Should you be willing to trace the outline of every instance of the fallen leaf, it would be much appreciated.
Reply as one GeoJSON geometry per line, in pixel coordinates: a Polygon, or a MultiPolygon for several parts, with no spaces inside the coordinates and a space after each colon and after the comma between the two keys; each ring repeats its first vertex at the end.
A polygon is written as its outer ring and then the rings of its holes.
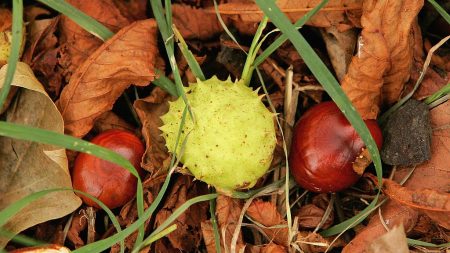
{"type": "MultiPolygon", "coordinates": [[[[450,102],[448,101],[435,108],[430,111],[431,123],[433,131],[432,138],[432,155],[430,160],[416,167],[413,174],[409,178],[404,185],[408,191],[419,191],[423,189],[432,189],[439,192],[446,193],[450,191],[450,187],[448,180],[450,172],[449,161],[450,140],[449,131],[447,126],[450,125],[450,102]]],[[[389,200],[382,208],[382,215],[389,227],[393,225],[402,223],[407,233],[413,228],[418,219],[418,211],[394,201],[389,200]]],[[[360,231],[356,237],[345,247],[343,252],[362,252],[376,238],[386,232],[377,214],[371,218],[367,227],[360,231]]],[[[398,168],[393,179],[398,182],[411,172],[411,168],[398,168]]]]}
{"type": "Polygon", "coordinates": [[[147,18],[147,4],[149,4],[149,1],[145,0],[130,0],[126,1],[120,0],[113,0],[114,4],[117,6],[120,11],[121,14],[125,16],[128,20],[133,21],[142,20],[147,18]]]}
{"type": "MultiPolygon", "coordinates": [[[[65,150],[51,145],[13,139],[0,136],[0,179],[0,210],[32,193],[47,189],[72,187],[65,150]]],[[[56,132],[63,133],[63,120],[57,109],[33,74],[32,70],[24,63],[19,62],[11,85],[22,87],[13,105],[8,110],[6,114],[6,121],[32,126],[56,132]]],[[[45,221],[62,217],[72,212],[81,205],[81,200],[71,191],[60,191],[51,193],[27,206],[12,217],[3,228],[16,234],[25,229],[45,221]]],[[[7,65],[0,69],[0,85],[4,82],[7,65]]],[[[9,238],[0,237],[0,249],[6,244],[9,238]]]]}
{"type": "Polygon", "coordinates": [[[191,6],[182,4],[172,4],[173,22],[181,34],[184,39],[196,39],[205,40],[210,38],[222,32],[223,29],[215,13],[208,12],[204,9],[199,8],[195,8],[191,6]]]}
{"type": "Polygon", "coordinates": [[[80,237],[80,233],[84,231],[87,227],[87,218],[85,214],[81,212],[81,209],[80,212],[76,213],[74,215],[68,231],[67,233],[67,237],[70,242],[72,242],[75,248],[78,248],[85,245],[85,244],[84,240],[80,237]]]}
{"type": "MultiPolygon", "coordinates": [[[[319,27],[328,27],[335,26],[341,31],[343,31],[356,26],[360,27],[359,20],[363,0],[331,0],[326,6],[321,9],[318,13],[308,20],[307,25],[319,27]]],[[[233,20],[234,26],[239,27],[242,23],[246,24],[251,23],[256,24],[260,22],[262,18],[262,13],[258,6],[252,1],[234,1],[236,2],[227,3],[219,5],[219,11],[222,16],[228,17],[233,20]]],[[[320,3],[320,0],[279,0],[277,3],[278,7],[283,11],[292,22],[295,22],[320,3]]],[[[214,12],[214,8],[210,8],[209,12],[214,12]]]]}
{"type": "MultiPolygon", "coordinates": [[[[330,237],[328,238],[324,238],[319,234],[311,232],[304,231],[300,231],[297,235],[295,243],[303,252],[308,253],[320,253],[325,252],[328,247],[330,246],[331,242],[334,238],[330,237]]],[[[338,238],[330,248],[331,249],[335,247],[341,247],[344,245],[344,241],[338,238]]]]}
{"type": "MultiPolygon", "coordinates": [[[[300,227],[306,228],[310,228],[314,229],[319,225],[326,210],[330,202],[330,198],[329,198],[328,194],[319,194],[314,196],[311,204],[308,204],[300,207],[299,212],[297,215],[298,219],[298,223],[300,227]]],[[[334,220],[334,211],[331,211],[325,222],[320,228],[325,229],[329,227],[333,224],[334,220]]]]}
{"type": "Polygon", "coordinates": [[[288,251],[285,247],[278,245],[274,243],[269,243],[269,244],[262,246],[249,246],[246,248],[248,253],[287,253],[288,251]]]}
{"type": "Polygon", "coordinates": [[[94,129],[98,132],[103,132],[112,129],[119,129],[126,130],[131,132],[135,132],[135,128],[123,119],[118,116],[118,115],[111,111],[107,111],[99,116],[96,120],[94,125],[94,129]]]}
{"type": "Polygon", "coordinates": [[[89,57],[76,71],[72,76],[70,82],[63,90],[60,98],[57,104],[65,121],[65,132],[76,137],[82,137],[89,132],[93,125],[96,118],[105,112],[111,110],[114,103],[124,90],[132,84],[140,86],[148,85],[155,77],[154,66],[157,54],[156,35],[157,30],[156,23],[153,19],[149,19],[136,22],[122,29],[93,53],[89,57]]]}
{"type": "Polygon", "coordinates": [[[375,119],[379,112],[382,99],[389,103],[391,103],[397,99],[405,83],[409,77],[411,65],[412,65],[413,39],[410,32],[412,24],[423,4],[423,0],[419,1],[395,1],[383,0],[379,1],[371,0],[366,0],[363,5],[363,13],[361,19],[361,23],[363,28],[358,43],[358,50],[357,55],[353,57],[348,70],[342,81],[342,88],[360,114],[365,119],[375,119]]]}
{"type": "Polygon", "coordinates": [[[409,249],[406,235],[404,229],[402,225],[395,227],[388,232],[383,235],[375,240],[370,245],[366,253],[377,253],[381,252],[386,253],[410,253],[409,249]]]}
{"type": "MultiPolygon", "coordinates": [[[[88,32],[66,16],[62,15],[59,27],[60,33],[60,41],[59,54],[61,55],[59,62],[67,82],[69,82],[71,75],[77,71],[78,67],[82,65],[85,61],[97,48],[101,46],[103,42],[98,38],[88,32]]],[[[86,14],[98,21],[114,32],[116,32],[121,28],[131,23],[122,15],[117,7],[111,0],[88,1],[76,0],[68,0],[67,2],[86,14]]]]}
{"type": "Polygon", "coordinates": [[[165,145],[165,141],[159,128],[163,125],[162,121],[160,117],[169,111],[169,106],[168,101],[176,99],[158,87],[156,87],[148,98],[139,99],[134,102],[134,107],[139,118],[142,123],[142,134],[145,140],[146,148],[141,164],[142,168],[150,172],[152,177],[154,177],[165,172],[164,168],[169,166],[165,166],[169,159],[168,151],[165,145]]]}
{"type": "MultiPolygon", "coordinates": [[[[174,222],[177,226],[176,230],[166,236],[166,237],[170,242],[171,246],[180,251],[192,252],[199,248],[202,239],[200,223],[206,220],[209,209],[209,202],[201,202],[191,207],[181,214],[174,222]]],[[[196,196],[209,193],[206,184],[199,181],[193,181],[195,178],[189,176],[181,175],[176,181],[168,196],[169,196],[163,207],[156,216],[155,221],[155,227],[161,225],[174,211],[188,200],[196,196]]]]}
{"type": "Polygon", "coordinates": [[[288,235],[287,222],[282,218],[281,214],[277,211],[277,207],[271,202],[264,201],[260,200],[254,200],[249,207],[246,212],[249,217],[253,220],[265,226],[261,228],[269,238],[268,237],[269,241],[273,241],[277,244],[288,246],[288,235]],[[275,226],[275,228],[270,228],[275,226]]]}
{"type": "MultiPolygon", "coordinates": [[[[216,216],[218,224],[222,250],[224,252],[225,246],[229,251],[234,232],[236,228],[240,215],[242,209],[242,205],[240,200],[231,198],[220,194],[216,200],[216,216]]],[[[242,238],[242,233],[239,233],[236,249],[238,253],[242,249],[246,247],[242,238]]]]}
{"type": "Polygon", "coordinates": [[[338,80],[342,80],[344,76],[347,72],[348,66],[350,62],[353,55],[357,40],[357,36],[356,29],[350,29],[346,31],[340,32],[335,26],[331,26],[326,28],[320,29],[321,34],[326,46],[329,57],[335,71],[338,80]]]}

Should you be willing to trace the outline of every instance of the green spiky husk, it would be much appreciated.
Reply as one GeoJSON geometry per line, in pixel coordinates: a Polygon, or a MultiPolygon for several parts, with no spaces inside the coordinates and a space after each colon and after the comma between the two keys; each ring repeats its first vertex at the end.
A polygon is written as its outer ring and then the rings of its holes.
{"type": "MultiPolygon", "coordinates": [[[[242,81],[234,83],[230,80],[222,81],[214,77],[205,81],[198,81],[186,89],[186,95],[194,115],[195,123],[187,116],[184,128],[180,136],[180,142],[177,149],[179,155],[184,138],[189,135],[185,144],[182,156],[180,160],[196,178],[210,184],[223,193],[228,193],[238,189],[246,189],[254,186],[258,179],[267,172],[271,163],[276,142],[276,136],[274,122],[274,115],[265,107],[257,93],[250,88],[244,85],[242,81]]],[[[185,105],[181,98],[174,102],[170,102],[170,111],[161,118],[164,124],[161,128],[168,150],[173,153],[180,124],[185,105]]]]}

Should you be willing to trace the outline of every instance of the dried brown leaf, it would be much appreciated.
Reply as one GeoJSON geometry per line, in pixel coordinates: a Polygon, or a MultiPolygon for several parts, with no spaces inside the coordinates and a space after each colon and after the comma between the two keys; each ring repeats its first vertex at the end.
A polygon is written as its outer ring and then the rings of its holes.
{"type": "Polygon", "coordinates": [[[269,244],[262,246],[249,246],[246,248],[246,252],[251,253],[285,253],[289,252],[285,247],[278,245],[274,243],[269,243],[269,244]]]}
{"type": "Polygon", "coordinates": [[[132,84],[140,86],[148,85],[155,77],[154,68],[157,53],[156,36],[157,29],[156,22],[151,19],[136,22],[122,29],[93,53],[76,71],[72,77],[69,84],[63,89],[58,105],[65,122],[65,132],[76,137],[82,137],[89,132],[93,125],[96,118],[105,112],[110,110],[116,100],[122,93],[127,88],[132,84]]]}
{"type": "Polygon", "coordinates": [[[83,231],[87,228],[87,218],[84,213],[80,212],[77,212],[73,217],[70,227],[67,234],[67,239],[74,244],[75,248],[78,248],[85,245],[85,243],[83,239],[81,239],[80,234],[83,231]]]}
{"type": "Polygon", "coordinates": [[[147,4],[149,4],[149,1],[145,0],[129,0],[125,1],[121,0],[113,0],[114,4],[117,6],[120,11],[121,14],[131,21],[135,21],[145,19],[147,18],[147,4]]]}
{"type": "MultiPolygon", "coordinates": [[[[88,32],[66,16],[62,15],[59,27],[60,33],[60,48],[59,52],[61,55],[59,62],[64,73],[67,82],[69,82],[71,76],[78,68],[103,42],[98,38],[88,32]]],[[[67,2],[88,15],[92,17],[115,32],[130,23],[120,12],[113,2],[109,0],[88,1],[78,0],[68,0],[67,2]]]]}
{"type": "Polygon", "coordinates": [[[358,53],[353,58],[347,73],[342,81],[342,87],[358,111],[364,119],[375,119],[379,112],[382,99],[390,103],[398,98],[405,82],[409,77],[410,69],[412,64],[413,40],[410,32],[412,24],[423,4],[423,0],[419,1],[412,1],[368,0],[364,2],[361,23],[363,28],[358,46],[358,53]]]}
{"type": "MultiPolygon", "coordinates": [[[[403,224],[406,232],[410,231],[415,225],[418,217],[418,212],[406,206],[404,206],[394,201],[388,201],[382,208],[382,216],[385,224],[390,228],[403,224]]],[[[384,226],[380,221],[380,218],[378,214],[375,214],[370,220],[369,224],[357,234],[351,242],[346,246],[344,248],[342,252],[345,253],[354,253],[365,252],[366,248],[377,238],[381,236],[387,232],[384,226]]]]}
{"type": "Polygon", "coordinates": [[[98,132],[103,132],[112,129],[119,129],[126,130],[131,132],[135,132],[135,128],[130,124],[113,112],[111,111],[107,111],[99,116],[96,120],[94,125],[94,129],[98,132]]]}
{"type": "MultiPolygon", "coordinates": [[[[242,208],[242,202],[238,199],[234,199],[230,197],[220,195],[217,199],[216,208],[216,215],[218,223],[219,232],[221,239],[221,246],[223,251],[225,247],[230,250],[231,241],[239,219],[242,208]]],[[[242,238],[242,233],[239,233],[236,249],[238,253],[241,249],[245,247],[244,242],[242,238]]]]}
{"type": "Polygon", "coordinates": [[[213,12],[208,12],[203,9],[199,9],[188,5],[180,4],[172,4],[173,19],[173,23],[174,23],[184,39],[197,39],[204,40],[212,37],[222,32],[223,29],[217,18],[216,14],[213,12]]]}
{"type": "MultiPolygon", "coordinates": [[[[332,0],[306,23],[309,25],[319,27],[326,27],[335,26],[341,31],[357,26],[359,26],[359,20],[363,0],[332,0]]],[[[239,1],[219,5],[219,10],[222,16],[231,18],[234,24],[238,29],[241,24],[258,24],[262,18],[262,12],[256,4],[252,1],[239,1]]],[[[287,15],[292,22],[295,22],[320,3],[320,0],[279,0],[277,3],[278,7],[287,15]]],[[[214,8],[209,10],[213,12],[214,8]]]]}
{"type": "Polygon", "coordinates": [[[282,218],[281,214],[277,211],[277,207],[273,203],[260,200],[254,200],[249,207],[246,212],[249,217],[253,220],[265,226],[261,228],[266,234],[269,238],[269,241],[273,241],[279,245],[288,246],[288,233],[287,222],[282,218]],[[270,228],[274,226],[283,226],[281,227],[270,228]]]}
{"type": "MultiPolygon", "coordinates": [[[[202,239],[200,223],[207,220],[207,215],[209,208],[208,202],[201,202],[191,207],[181,214],[174,222],[177,226],[176,230],[166,236],[172,247],[180,251],[192,252],[199,247],[202,239]]],[[[156,227],[163,223],[174,211],[188,200],[196,196],[208,193],[206,184],[199,181],[192,181],[195,179],[189,176],[181,175],[176,181],[161,211],[156,215],[155,226],[156,227]]]]}
{"type": "Polygon", "coordinates": [[[410,253],[409,249],[406,236],[404,229],[402,225],[395,227],[388,232],[383,235],[372,242],[369,247],[366,251],[369,253],[377,253],[381,252],[386,253],[410,253]]]}
{"type": "Polygon", "coordinates": [[[146,150],[142,159],[141,167],[152,173],[152,177],[156,176],[165,172],[164,169],[169,161],[168,151],[165,145],[165,141],[159,128],[163,124],[160,118],[163,115],[168,112],[169,106],[168,101],[175,99],[157,86],[152,92],[150,96],[146,98],[136,100],[134,103],[134,107],[142,123],[142,134],[145,140],[146,146],[146,150]]]}
{"type": "MultiPolygon", "coordinates": [[[[34,142],[15,139],[1,136],[0,141],[0,210],[32,193],[54,188],[71,188],[72,185],[65,150],[55,146],[34,142]]],[[[12,85],[21,87],[12,106],[7,111],[5,117],[8,122],[27,125],[55,132],[62,133],[64,124],[61,115],[52,101],[46,93],[42,85],[38,82],[29,66],[22,62],[18,62],[12,85]]],[[[34,225],[50,220],[62,217],[72,212],[81,205],[81,200],[71,191],[57,191],[49,194],[29,204],[14,215],[2,228],[13,233],[17,233],[34,225]]],[[[3,84],[6,73],[7,65],[0,69],[0,85],[3,84]]],[[[4,246],[10,238],[0,237],[0,249],[4,246]]]]}
{"type": "MultiPolygon", "coordinates": [[[[304,252],[307,253],[320,253],[325,252],[331,243],[333,239],[332,237],[326,238],[324,238],[319,234],[311,232],[301,231],[297,234],[296,242],[295,240],[296,245],[304,252]]],[[[337,247],[341,247],[345,243],[341,240],[339,239],[334,242],[334,243],[331,248],[337,247]]]]}

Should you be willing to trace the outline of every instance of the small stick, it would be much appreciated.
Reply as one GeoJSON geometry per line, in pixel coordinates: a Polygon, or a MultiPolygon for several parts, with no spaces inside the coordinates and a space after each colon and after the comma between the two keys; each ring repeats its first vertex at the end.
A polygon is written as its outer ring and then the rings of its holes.
{"type": "Polygon", "coordinates": [[[88,223],[87,240],[87,244],[93,243],[95,240],[96,233],[95,228],[96,212],[93,207],[87,207],[86,210],[86,216],[88,223]]]}

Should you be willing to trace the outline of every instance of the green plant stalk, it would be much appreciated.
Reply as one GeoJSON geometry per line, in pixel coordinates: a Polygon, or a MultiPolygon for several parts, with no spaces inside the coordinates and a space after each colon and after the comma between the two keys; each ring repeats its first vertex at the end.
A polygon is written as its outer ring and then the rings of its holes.
{"type": "Polygon", "coordinates": [[[3,85],[0,90],[0,109],[2,108],[9,93],[18,61],[20,56],[20,51],[22,42],[23,34],[23,4],[22,0],[13,0],[12,23],[12,38],[11,45],[10,54],[8,58],[8,64],[5,79],[3,85]]]}
{"type": "Polygon", "coordinates": [[[449,83],[443,87],[439,90],[425,99],[424,102],[429,105],[430,104],[444,96],[448,94],[450,94],[450,83],[449,83]]]}
{"type": "MultiPolygon", "coordinates": [[[[283,33],[269,46],[256,58],[253,64],[255,68],[261,64],[266,59],[277,49],[285,42],[288,40],[288,36],[283,33]]],[[[321,2],[310,11],[307,13],[295,23],[295,27],[303,27],[310,18],[312,17],[330,1],[328,0],[322,0],[321,2]]]]}
{"type": "Polygon", "coordinates": [[[114,34],[113,32],[93,18],[81,11],[71,5],[63,0],[37,0],[40,2],[61,13],[68,17],[87,31],[102,40],[105,41],[112,37],[114,34]]]}
{"type": "Polygon", "coordinates": [[[428,0],[428,1],[437,11],[446,21],[449,25],[450,23],[450,15],[446,12],[444,8],[443,8],[434,0],[428,0]]]}
{"type": "MultiPolygon", "coordinates": [[[[175,86],[177,90],[177,94],[182,97],[183,100],[187,106],[191,118],[195,123],[195,119],[188,102],[183,86],[181,78],[174,54],[173,32],[171,32],[171,26],[169,27],[167,22],[163,16],[164,10],[162,6],[161,1],[157,0],[150,0],[151,8],[152,6],[153,13],[158,25],[159,29],[164,41],[166,52],[168,56],[170,65],[172,70],[175,81],[175,86]]],[[[166,8],[166,11],[169,11],[170,8],[166,8]]]]}
{"type": "Polygon", "coordinates": [[[246,55],[247,53],[241,46],[235,37],[228,28],[222,18],[220,14],[220,12],[218,8],[218,5],[216,0],[213,0],[215,12],[218,20],[225,32],[233,41],[246,55]]]}
{"type": "Polygon", "coordinates": [[[258,43],[265,28],[267,26],[268,18],[267,16],[264,16],[262,21],[259,24],[256,32],[253,38],[252,43],[249,50],[243,70],[241,77],[242,80],[244,80],[244,84],[249,87],[251,79],[252,78],[253,70],[252,66],[258,53],[258,43]]]}
{"type": "MultiPolygon", "coordinates": [[[[174,224],[170,226],[154,236],[147,239],[143,241],[143,247],[146,247],[150,245],[154,242],[166,236],[177,229],[177,225],[175,224],[174,224]]],[[[132,251],[135,252],[139,252],[137,251],[132,251]]]]}
{"type": "Polygon", "coordinates": [[[176,28],[173,24],[172,29],[178,41],[178,45],[191,70],[195,77],[201,80],[202,81],[206,80],[206,79],[200,66],[195,58],[193,54],[189,49],[187,44],[181,34],[176,28]]]}
{"type": "Polygon", "coordinates": [[[210,199],[210,216],[211,216],[210,220],[213,227],[214,237],[216,253],[221,253],[220,240],[220,235],[217,221],[215,213],[216,211],[216,199],[212,199],[211,201],[210,199]]]}
{"type": "MultiPolygon", "coordinates": [[[[272,1],[256,0],[257,4],[270,19],[291,41],[298,52],[300,54],[311,71],[340,109],[361,137],[366,145],[374,162],[377,177],[379,185],[382,185],[382,168],[380,156],[376,145],[367,127],[343,91],[334,77],[301,34],[296,29],[287,18],[272,1]]],[[[325,231],[325,234],[332,235],[337,233],[337,228],[346,227],[354,221],[350,219],[325,231]]],[[[372,203],[357,216],[367,216],[371,206],[375,205],[380,193],[379,191],[377,195],[372,203]]]]}

